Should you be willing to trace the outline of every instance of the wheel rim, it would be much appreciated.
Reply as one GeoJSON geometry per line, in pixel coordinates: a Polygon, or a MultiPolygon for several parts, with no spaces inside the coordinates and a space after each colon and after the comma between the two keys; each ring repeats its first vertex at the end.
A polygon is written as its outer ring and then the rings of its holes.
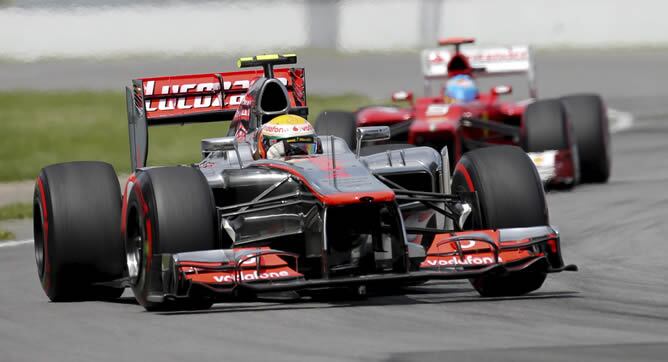
{"type": "Polygon", "coordinates": [[[34,238],[34,246],[35,258],[39,277],[42,278],[44,277],[45,262],[44,245],[44,235],[43,228],[42,211],[41,207],[39,203],[35,203],[33,208],[34,238]]]}
{"type": "Polygon", "coordinates": [[[137,208],[132,207],[128,215],[126,237],[126,259],[128,274],[130,281],[133,285],[137,282],[142,265],[142,261],[144,237],[144,233],[137,208]]]}

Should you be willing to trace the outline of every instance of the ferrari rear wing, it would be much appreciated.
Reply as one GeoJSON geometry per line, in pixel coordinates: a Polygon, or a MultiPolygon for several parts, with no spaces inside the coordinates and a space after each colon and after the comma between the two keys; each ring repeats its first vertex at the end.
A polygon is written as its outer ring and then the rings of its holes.
{"type": "Polygon", "coordinates": [[[126,101],[130,141],[132,170],[145,166],[148,154],[148,127],[158,125],[180,125],[194,123],[232,121],[251,84],[260,77],[276,78],[286,86],[291,109],[297,111],[306,109],[304,68],[285,68],[273,69],[273,64],[291,64],[296,62],[296,56],[270,55],[276,58],[268,59],[269,55],[249,58],[240,58],[239,67],[266,65],[270,72],[265,69],[244,70],[231,72],[157,77],[133,79],[131,87],[126,87],[126,101]]]}
{"type": "Polygon", "coordinates": [[[423,50],[421,54],[421,66],[424,77],[428,80],[448,78],[453,73],[451,61],[458,56],[466,62],[467,71],[478,77],[501,75],[526,74],[529,82],[529,89],[532,97],[536,98],[536,93],[534,76],[535,72],[532,60],[533,56],[531,48],[525,45],[513,46],[478,47],[466,47],[459,49],[461,44],[468,44],[472,41],[456,43],[441,40],[441,45],[455,45],[455,50],[446,47],[442,47],[423,50]]]}

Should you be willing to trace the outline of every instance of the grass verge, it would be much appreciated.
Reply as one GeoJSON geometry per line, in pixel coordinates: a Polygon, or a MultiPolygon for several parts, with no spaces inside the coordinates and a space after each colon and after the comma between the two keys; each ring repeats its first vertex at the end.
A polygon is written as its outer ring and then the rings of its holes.
{"type": "MultiPolygon", "coordinates": [[[[35,178],[41,167],[53,163],[78,160],[97,160],[111,163],[118,172],[129,172],[129,152],[126,115],[124,94],[116,92],[50,92],[16,91],[12,92],[0,92],[0,134],[2,138],[0,145],[0,182],[35,178]]],[[[219,123],[154,128],[150,131],[149,148],[149,165],[192,163],[200,157],[199,143],[202,138],[226,135],[227,124],[219,123]]],[[[370,99],[356,95],[335,96],[309,96],[310,120],[314,120],[321,111],[327,109],[352,110],[370,103],[370,99]]]]}
{"type": "Polygon", "coordinates": [[[15,239],[15,234],[9,231],[8,231],[1,229],[0,230],[0,240],[11,240],[15,239]]]}
{"type": "Polygon", "coordinates": [[[28,203],[13,203],[15,204],[10,204],[0,207],[0,221],[4,220],[17,219],[23,219],[32,217],[32,204],[28,203]]]}

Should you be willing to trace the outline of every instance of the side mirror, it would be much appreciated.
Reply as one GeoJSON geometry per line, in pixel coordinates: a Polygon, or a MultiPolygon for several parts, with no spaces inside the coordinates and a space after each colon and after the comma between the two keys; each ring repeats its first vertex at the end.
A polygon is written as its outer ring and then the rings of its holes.
{"type": "Polygon", "coordinates": [[[201,151],[205,158],[208,153],[219,151],[228,151],[235,150],[237,146],[237,141],[235,137],[220,137],[216,138],[209,138],[201,140],[201,151]]]}
{"type": "Polygon", "coordinates": [[[512,87],[507,85],[498,85],[500,86],[496,86],[491,89],[491,93],[496,96],[500,95],[511,94],[512,92],[512,87]]]}
{"type": "Polygon", "coordinates": [[[406,101],[410,102],[412,105],[413,99],[413,92],[409,91],[398,91],[393,93],[391,98],[393,102],[406,101]]]}
{"type": "Polygon", "coordinates": [[[360,127],[356,129],[356,157],[359,158],[360,154],[361,146],[362,142],[378,141],[385,140],[389,139],[391,135],[389,126],[372,126],[370,127],[360,127]]]}

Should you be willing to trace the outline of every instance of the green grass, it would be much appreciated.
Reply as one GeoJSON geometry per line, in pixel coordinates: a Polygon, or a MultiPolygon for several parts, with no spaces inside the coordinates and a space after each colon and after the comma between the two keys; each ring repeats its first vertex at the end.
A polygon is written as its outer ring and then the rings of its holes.
{"type": "MultiPolygon", "coordinates": [[[[41,167],[53,163],[77,160],[97,160],[111,163],[118,172],[129,172],[129,152],[126,115],[124,94],[115,92],[49,92],[18,91],[14,92],[0,92],[0,182],[35,178],[41,167]]],[[[190,163],[196,161],[200,155],[199,142],[202,138],[226,135],[227,124],[217,123],[151,128],[149,139],[149,165],[190,163]]],[[[351,110],[370,103],[370,99],[355,95],[335,96],[309,96],[308,101],[312,121],[324,109],[351,110]]]]}
{"type": "MultiPolygon", "coordinates": [[[[0,221],[4,220],[17,219],[23,219],[32,217],[32,205],[29,203],[15,203],[0,207],[0,221]]],[[[14,233],[10,231],[0,228],[0,240],[12,240],[16,238],[14,233]]]]}
{"type": "Polygon", "coordinates": [[[1,229],[0,230],[0,240],[11,240],[15,239],[15,234],[9,231],[8,231],[1,229]]]}
{"type": "Polygon", "coordinates": [[[33,208],[32,204],[28,203],[13,203],[15,204],[10,204],[0,207],[0,220],[19,219],[31,218],[33,208]]]}

